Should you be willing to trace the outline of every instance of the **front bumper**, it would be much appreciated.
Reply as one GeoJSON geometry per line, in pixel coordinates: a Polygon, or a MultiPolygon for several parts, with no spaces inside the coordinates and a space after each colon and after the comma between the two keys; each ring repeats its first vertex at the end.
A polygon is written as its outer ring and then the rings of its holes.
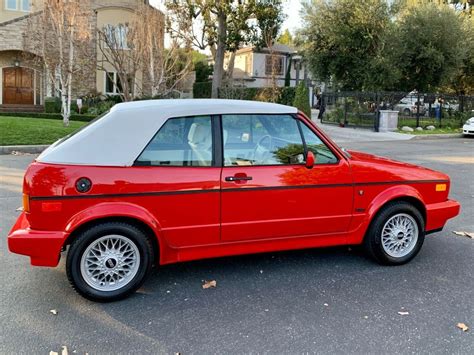
{"type": "Polygon", "coordinates": [[[460,205],[457,201],[451,200],[447,200],[447,201],[439,203],[430,204],[426,205],[426,211],[427,215],[425,228],[427,233],[431,231],[441,230],[444,226],[448,220],[458,215],[460,211],[460,205]]]}
{"type": "Polygon", "coordinates": [[[463,128],[463,134],[466,135],[474,135],[474,125],[464,125],[463,128]]]}
{"type": "Polygon", "coordinates": [[[53,267],[57,266],[59,262],[61,249],[68,235],[67,233],[56,231],[40,231],[31,229],[24,212],[19,217],[8,236],[8,247],[10,252],[28,256],[30,256],[31,264],[35,266],[48,266],[53,267]]]}

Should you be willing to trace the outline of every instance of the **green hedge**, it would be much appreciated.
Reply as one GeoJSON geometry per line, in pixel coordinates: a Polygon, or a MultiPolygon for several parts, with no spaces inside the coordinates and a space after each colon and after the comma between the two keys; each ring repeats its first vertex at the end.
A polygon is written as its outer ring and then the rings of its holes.
{"type": "Polygon", "coordinates": [[[60,113],[61,111],[61,101],[59,98],[47,97],[49,98],[45,98],[44,109],[46,113],[60,113]]]}
{"type": "Polygon", "coordinates": [[[211,98],[212,84],[212,82],[208,81],[210,82],[195,82],[193,85],[193,97],[196,98],[211,98]]]}
{"type": "MultiPolygon", "coordinates": [[[[45,113],[57,113],[55,114],[61,113],[61,106],[62,106],[60,98],[56,98],[48,97],[49,98],[45,98],[44,109],[45,113]]],[[[77,104],[75,100],[74,99],[71,103],[71,112],[79,112],[77,104]]],[[[84,114],[88,113],[89,107],[87,104],[83,103],[83,105],[81,109],[81,115],[84,114]]],[[[101,103],[97,104],[98,105],[101,103]]]]}
{"type": "Polygon", "coordinates": [[[301,82],[297,87],[295,97],[293,102],[293,106],[294,106],[303,112],[309,117],[311,117],[311,109],[309,99],[309,91],[307,87],[305,86],[304,82],[301,82]]]}
{"type": "MultiPolygon", "coordinates": [[[[33,118],[50,119],[59,120],[63,119],[62,115],[57,113],[40,113],[32,112],[34,113],[12,112],[2,112],[0,115],[1,116],[26,117],[33,118]]],[[[89,122],[94,119],[97,115],[79,114],[73,114],[69,117],[71,121],[76,121],[89,122]]]]}
{"type": "Polygon", "coordinates": [[[272,95],[272,88],[250,88],[235,87],[231,88],[221,88],[219,91],[219,98],[232,99],[244,100],[257,101],[273,101],[276,96],[276,103],[292,106],[294,101],[296,89],[293,87],[279,87],[274,90],[277,90],[276,95],[272,95]]]}

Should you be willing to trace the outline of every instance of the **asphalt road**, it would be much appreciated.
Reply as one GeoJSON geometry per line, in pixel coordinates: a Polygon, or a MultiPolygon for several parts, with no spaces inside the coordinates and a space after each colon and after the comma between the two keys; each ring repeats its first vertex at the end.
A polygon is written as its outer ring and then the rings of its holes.
{"type": "Polygon", "coordinates": [[[33,156],[0,156],[0,353],[25,353],[46,354],[67,345],[69,353],[175,353],[190,354],[267,352],[272,353],[474,353],[474,240],[454,235],[453,230],[474,232],[474,139],[454,139],[359,143],[344,144],[349,148],[378,154],[444,171],[452,177],[452,197],[462,203],[462,214],[449,222],[444,231],[427,237],[421,252],[410,264],[398,267],[382,267],[367,259],[358,248],[334,248],[217,259],[168,266],[157,269],[137,294],[121,302],[106,304],[92,303],[78,296],[69,286],[65,275],[64,256],[58,269],[31,267],[28,258],[8,253],[5,238],[18,213],[14,211],[21,203],[21,175],[33,156]],[[217,280],[217,289],[201,289],[202,280],[217,280]],[[460,321],[472,329],[464,333],[455,326],[460,321]],[[409,315],[399,315],[398,311],[407,311],[409,315]],[[57,310],[57,316],[50,313],[51,309],[57,310]]]}

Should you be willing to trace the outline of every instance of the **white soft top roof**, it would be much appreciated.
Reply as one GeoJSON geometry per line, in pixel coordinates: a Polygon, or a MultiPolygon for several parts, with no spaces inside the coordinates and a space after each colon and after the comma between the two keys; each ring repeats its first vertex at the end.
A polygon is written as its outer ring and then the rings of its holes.
{"type": "Polygon", "coordinates": [[[202,115],[225,114],[290,114],[298,112],[296,108],[277,104],[253,101],[213,99],[174,99],[172,100],[150,100],[116,104],[103,118],[92,123],[65,140],[60,140],[49,147],[37,158],[37,162],[60,164],[110,166],[131,166],[140,153],[168,118],[202,115]]]}

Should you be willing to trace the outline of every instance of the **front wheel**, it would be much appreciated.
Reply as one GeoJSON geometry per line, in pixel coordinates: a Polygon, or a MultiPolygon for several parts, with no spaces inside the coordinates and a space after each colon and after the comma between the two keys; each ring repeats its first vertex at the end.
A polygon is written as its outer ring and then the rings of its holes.
{"type": "Polygon", "coordinates": [[[418,209],[412,205],[406,202],[395,202],[387,205],[378,213],[372,222],[367,232],[364,242],[367,252],[377,261],[382,264],[389,265],[400,265],[408,262],[415,257],[420,250],[424,241],[424,220],[418,209]]]}
{"type": "Polygon", "coordinates": [[[141,286],[152,265],[153,248],[147,236],[139,229],[132,225],[118,222],[110,222],[94,226],[79,234],[71,245],[69,249],[66,265],[67,276],[74,289],[85,298],[95,301],[106,302],[121,299],[132,293],[141,286]]]}

